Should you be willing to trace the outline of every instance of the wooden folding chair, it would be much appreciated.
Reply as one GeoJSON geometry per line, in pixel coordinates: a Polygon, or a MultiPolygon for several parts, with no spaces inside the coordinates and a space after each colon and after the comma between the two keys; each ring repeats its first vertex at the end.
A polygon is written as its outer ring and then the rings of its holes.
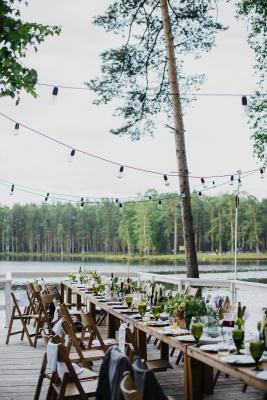
{"type": "Polygon", "coordinates": [[[73,320],[73,317],[75,317],[79,320],[81,320],[81,315],[80,311],[78,311],[74,313],[69,310],[68,306],[64,303],[59,305],[59,312],[62,317],[65,318],[72,327],[74,331],[78,341],[83,349],[84,347],[82,340],[89,340],[91,336],[86,333],[84,336],[83,332],[78,332],[73,320]],[[80,338],[83,337],[83,339],[80,338]]]}
{"type": "Polygon", "coordinates": [[[6,344],[10,343],[9,342],[10,336],[18,334],[21,334],[21,340],[23,340],[25,333],[31,347],[32,346],[34,346],[34,342],[32,341],[32,337],[35,336],[35,332],[34,334],[30,334],[27,326],[27,322],[30,320],[37,321],[39,316],[38,314],[27,314],[21,311],[18,302],[14,293],[12,291],[11,295],[13,303],[13,307],[10,319],[8,331],[6,339],[6,344]],[[17,320],[21,320],[20,321],[22,325],[22,330],[12,332],[13,322],[17,320]]]}
{"type": "Polygon", "coordinates": [[[132,376],[130,372],[125,372],[122,379],[120,386],[120,389],[123,396],[124,400],[141,400],[141,398],[136,389],[134,383],[132,376]]]}
{"type": "Polygon", "coordinates": [[[62,324],[65,334],[68,335],[68,336],[70,340],[70,344],[69,348],[70,350],[72,346],[73,347],[75,351],[70,353],[69,357],[72,362],[76,362],[81,363],[84,367],[89,368],[92,366],[92,362],[103,358],[105,353],[101,350],[82,350],[79,342],[74,331],[72,326],[68,321],[63,318],[62,320],[62,324]]]}
{"type": "Polygon", "coordinates": [[[52,329],[52,322],[53,316],[50,316],[48,310],[50,304],[53,304],[54,297],[53,294],[42,294],[37,292],[36,294],[36,298],[38,302],[38,317],[36,321],[36,329],[34,343],[34,347],[38,346],[37,345],[38,338],[42,338],[41,331],[46,328],[49,334],[51,335],[53,334],[52,329]]]}
{"type": "Polygon", "coordinates": [[[87,335],[89,339],[86,348],[87,350],[96,349],[100,349],[104,351],[104,352],[111,346],[116,345],[118,344],[117,340],[111,338],[103,339],[95,322],[92,316],[89,312],[85,313],[81,313],[82,325],[83,323],[83,329],[81,337],[81,341],[85,341],[87,335]]]}
{"type": "Polygon", "coordinates": [[[185,292],[185,294],[193,297],[194,298],[198,297],[200,293],[200,289],[199,287],[195,287],[187,286],[185,292]]]}
{"type": "MultiPolygon", "coordinates": [[[[52,371],[47,371],[47,351],[44,355],[40,371],[38,380],[34,397],[34,400],[38,400],[40,396],[41,391],[44,379],[48,379],[50,382],[52,378],[52,371]]],[[[82,381],[90,379],[96,379],[98,376],[98,374],[90,370],[91,369],[84,368],[82,373],[78,376],[79,380],[82,381]]],[[[48,337],[48,341],[51,341],[50,340],[55,344],[63,344],[63,340],[62,338],[58,336],[54,336],[53,338],[52,336],[48,337]]]]}

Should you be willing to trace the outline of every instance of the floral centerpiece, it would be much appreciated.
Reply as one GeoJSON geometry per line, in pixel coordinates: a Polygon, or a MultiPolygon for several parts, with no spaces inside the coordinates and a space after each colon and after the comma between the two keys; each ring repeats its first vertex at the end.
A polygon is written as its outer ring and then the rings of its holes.
{"type": "Polygon", "coordinates": [[[195,317],[196,321],[200,321],[200,318],[207,314],[207,310],[205,302],[202,298],[195,298],[186,294],[182,294],[178,293],[173,297],[167,299],[166,306],[166,310],[172,317],[177,318],[177,322],[179,326],[184,326],[188,329],[190,325],[192,317],[195,317]]]}

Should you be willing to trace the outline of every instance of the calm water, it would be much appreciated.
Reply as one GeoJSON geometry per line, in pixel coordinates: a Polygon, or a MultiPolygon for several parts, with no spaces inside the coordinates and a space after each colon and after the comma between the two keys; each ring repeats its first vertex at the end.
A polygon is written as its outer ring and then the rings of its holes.
{"type": "MultiPolygon", "coordinates": [[[[166,274],[173,274],[182,277],[186,277],[186,268],[184,264],[147,264],[141,263],[135,264],[131,263],[117,262],[89,261],[91,262],[71,261],[0,261],[0,274],[4,274],[7,272],[35,272],[37,277],[41,276],[42,271],[53,272],[74,272],[79,270],[80,266],[84,269],[91,270],[96,270],[100,272],[106,271],[109,272],[135,272],[139,271],[146,272],[152,272],[166,274]]],[[[242,262],[238,264],[238,279],[253,280],[267,280],[267,262],[247,263],[242,262]]],[[[200,272],[200,277],[234,279],[234,269],[233,264],[227,263],[214,263],[212,264],[200,264],[199,268],[200,272]]]]}

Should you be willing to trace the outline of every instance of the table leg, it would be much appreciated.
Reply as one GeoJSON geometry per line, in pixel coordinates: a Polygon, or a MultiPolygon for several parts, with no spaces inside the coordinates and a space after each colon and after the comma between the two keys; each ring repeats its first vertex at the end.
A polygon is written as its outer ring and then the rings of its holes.
{"type": "Polygon", "coordinates": [[[213,393],[213,376],[214,376],[213,372],[213,368],[209,366],[202,363],[202,368],[203,386],[203,391],[204,393],[209,395],[213,393]]]}
{"type": "Polygon", "coordinates": [[[96,308],[94,303],[90,302],[89,303],[89,311],[94,321],[96,320],[96,308]]]}
{"type": "Polygon", "coordinates": [[[67,303],[71,304],[69,306],[69,308],[71,308],[72,300],[72,288],[67,287],[67,303]]]}
{"type": "Polygon", "coordinates": [[[147,346],[146,337],[146,333],[140,330],[137,330],[136,335],[137,333],[137,347],[138,353],[141,358],[145,360],[147,360],[147,346]]]}
{"type": "Polygon", "coordinates": [[[116,338],[116,334],[117,320],[115,316],[111,314],[108,313],[107,319],[108,318],[107,335],[108,338],[116,338]]]}
{"type": "Polygon", "coordinates": [[[81,308],[81,295],[77,293],[77,302],[76,307],[77,305],[77,310],[80,310],[81,308]]]}
{"type": "Polygon", "coordinates": [[[62,282],[60,285],[60,300],[63,304],[64,302],[64,292],[65,286],[62,282]]]}
{"type": "Polygon", "coordinates": [[[189,356],[187,356],[187,366],[188,388],[188,399],[193,400],[202,400],[203,398],[202,385],[202,363],[194,359],[189,356]]]}
{"type": "Polygon", "coordinates": [[[160,348],[160,355],[162,360],[170,361],[169,360],[169,346],[166,342],[165,344],[162,340],[160,348]]]}
{"type": "Polygon", "coordinates": [[[185,352],[183,357],[184,369],[184,399],[186,400],[190,400],[189,393],[189,388],[188,386],[189,382],[188,375],[188,357],[185,352]]]}

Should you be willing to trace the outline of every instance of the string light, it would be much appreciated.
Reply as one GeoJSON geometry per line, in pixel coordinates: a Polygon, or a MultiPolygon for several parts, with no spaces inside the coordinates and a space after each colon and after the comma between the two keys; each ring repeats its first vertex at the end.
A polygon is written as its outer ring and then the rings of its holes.
{"type": "Polygon", "coordinates": [[[214,186],[216,184],[215,181],[212,181],[212,185],[214,186]]]}
{"type": "Polygon", "coordinates": [[[201,178],[201,182],[204,188],[206,188],[207,187],[205,183],[205,180],[202,176],[201,178]]]}
{"type": "Polygon", "coordinates": [[[10,192],[10,195],[13,195],[14,194],[14,190],[15,188],[14,184],[12,184],[10,192]]]}
{"type": "Polygon", "coordinates": [[[80,208],[83,208],[84,206],[84,199],[82,196],[80,203],[80,208]]]}
{"type": "Polygon", "coordinates": [[[13,133],[14,136],[18,136],[19,134],[19,128],[20,126],[18,122],[16,122],[15,125],[13,133]]]}
{"type": "Polygon", "coordinates": [[[146,97],[146,93],[144,93],[140,95],[138,99],[141,103],[143,103],[146,97]]]}
{"type": "MultiPolygon", "coordinates": [[[[0,185],[7,187],[11,187],[10,194],[13,194],[14,189],[16,185],[16,191],[20,191],[29,194],[41,197],[44,197],[44,191],[42,190],[30,188],[26,186],[18,185],[19,184],[12,184],[12,182],[0,178],[0,185]]],[[[65,201],[77,203],[81,204],[81,197],[77,196],[55,193],[50,192],[46,194],[44,205],[48,201],[48,197],[58,201],[65,201]]],[[[87,197],[83,204],[101,204],[105,201],[114,201],[114,198],[109,198],[105,197],[99,198],[91,198],[87,197]]],[[[136,197],[126,198],[125,197],[123,203],[128,204],[138,202],[145,202],[153,200],[152,196],[140,199],[140,195],[136,197]]],[[[260,168],[253,170],[244,172],[238,171],[237,174],[242,177],[242,179],[249,176],[259,172],[260,168]]],[[[223,186],[229,184],[229,180],[224,181],[224,182],[216,184],[216,186],[210,186],[202,190],[202,192],[223,186]]],[[[171,193],[165,193],[166,199],[178,198],[179,194],[176,192],[171,193]]],[[[120,201],[116,198],[115,202],[118,206],[120,201]]],[[[182,192],[181,197],[185,197],[185,192],[182,192]]],[[[195,189],[193,187],[193,193],[195,193],[195,189]]],[[[241,177],[240,182],[241,184],[241,177]]],[[[161,199],[160,204],[161,206],[161,199]]]]}
{"type": "Polygon", "coordinates": [[[242,186],[241,178],[239,176],[238,181],[239,186],[242,186]]]}
{"type": "Polygon", "coordinates": [[[264,167],[262,168],[260,168],[260,176],[262,180],[264,178],[265,168],[264,167]]]}
{"type": "Polygon", "coordinates": [[[170,183],[166,174],[164,174],[163,179],[164,177],[165,185],[165,186],[169,186],[170,184],[170,183]]]}
{"type": "MultiPolygon", "coordinates": [[[[76,151],[83,154],[108,163],[119,166],[122,166],[122,164],[118,162],[111,160],[95,154],[93,154],[81,149],[73,149],[73,147],[66,143],[52,137],[42,132],[36,130],[24,124],[20,123],[18,124],[27,130],[28,130],[45,138],[54,142],[71,150],[71,162],[76,151]]],[[[182,177],[184,176],[188,177],[192,179],[200,179],[200,176],[190,175],[186,174],[186,175],[179,174],[178,172],[173,172],[168,174],[164,174],[159,171],[150,170],[130,165],[125,165],[124,163],[124,168],[131,169],[140,172],[148,173],[158,175],[174,176],[178,176],[182,177]]],[[[202,177],[207,179],[212,178],[219,178],[230,177],[232,174],[224,174],[220,175],[213,175],[202,177]]],[[[13,122],[14,123],[18,123],[14,119],[8,116],[1,112],[0,113],[1,116],[13,122]]]]}
{"type": "Polygon", "coordinates": [[[186,196],[185,191],[182,191],[181,194],[181,198],[185,198],[186,196]]]}
{"type": "Polygon", "coordinates": [[[68,162],[72,163],[70,162],[72,162],[75,155],[75,151],[76,153],[75,149],[72,149],[70,153],[68,158],[68,162]]]}
{"type": "Polygon", "coordinates": [[[202,192],[200,190],[198,193],[199,197],[203,196],[202,195],[202,192]]]}
{"type": "Polygon", "coordinates": [[[241,99],[242,106],[246,107],[248,104],[247,96],[242,96],[241,99]]]}
{"type": "Polygon", "coordinates": [[[53,96],[57,96],[58,94],[59,89],[57,88],[59,87],[55,86],[53,88],[52,94],[53,96]]]}
{"type": "Polygon", "coordinates": [[[120,167],[118,175],[118,179],[119,177],[120,179],[123,178],[123,174],[124,168],[125,167],[121,166],[120,167]]]}
{"type": "Polygon", "coordinates": [[[162,201],[160,200],[158,200],[158,207],[157,205],[158,209],[160,209],[162,208],[162,201]]]}
{"type": "Polygon", "coordinates": [[[148,199],[151,203],[152,199],[152,196],[150,195],[149,194],[148,199]]]}
{"type": "Polygon", "coordinates": [[[123,204],[121,203],[119,203],[119,211],[122,212],[123,210],[123,204]]]}

